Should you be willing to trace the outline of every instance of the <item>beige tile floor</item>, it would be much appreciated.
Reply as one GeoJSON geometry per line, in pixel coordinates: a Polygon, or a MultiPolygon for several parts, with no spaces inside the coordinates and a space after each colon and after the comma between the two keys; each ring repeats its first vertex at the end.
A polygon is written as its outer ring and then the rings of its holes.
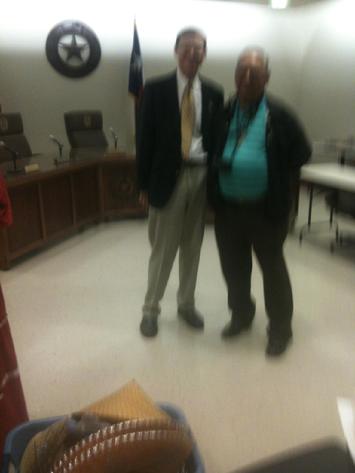
{"type": "MultiPolygon", "coordinates": [[[[264,311],[261,275],[256,264],[253,275],[253,291],[257,301],[256,319],[252,332],[229,344],[221,340],[220,331],[228,318],[225,287],[220,270],[213,229],[207,228],[202,252],[197,292],[197,306],[205,316],[206,326],[203,334],[191,332],[176,317],[175,296],[177,285],[177,271],[174,267],[162,306],[159,335],[153,340],[142,339],[138,331],[142,301],[145,290],[147,261],[149,254],[145,221],[124,221],[104,224],[90,229],[29,258],[0,275],[5,296],[29,411],[32,418],[69,413],[115,390],[134,377],[154,399],[173,402],[183,409],[196,436],[208,473],[224,473],[277,452],[329,436],[343,439],[336,406],[336,396],[355,396],[355,306],[354,301],[355,253],[346,251],[329,252],[327,236],[316,235],[306,239],[301,248],[295,235],[289,238],[285,250],[293,283],[295,304],[293,345],[285,357],[271,362],[264,357],[266,319],[264,311]]],[[[305,196],[302,196],[299,222],[304,221],[306,208],[305,196]]],[[[326,214],[320,200],[316,206],[315,219],[326,214]]]]}

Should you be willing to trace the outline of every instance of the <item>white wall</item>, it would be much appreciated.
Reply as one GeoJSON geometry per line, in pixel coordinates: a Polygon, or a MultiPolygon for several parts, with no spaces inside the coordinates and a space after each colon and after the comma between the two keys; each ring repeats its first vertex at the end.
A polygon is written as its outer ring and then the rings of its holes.
{"type": "Polygon", "coordinates": [[[294,19],[300,31],[308,31],[305,39],[300,87],[300,102],[299,111],[312,137],[318,140],[326,138],[345,138],[352,134],[355,138],[355,0],[339,0],[301,9],[294,19]]]}
{"type": "Polygon", "coordinates": [[[244,46],[251,43],[263,45],[270,53],[272,72],[270,91],[284,98],[299,111],[311,134],[315,136],[334,134],[333,118],[337,125],[336,133],[348,133],[354,120],[354,109],[346,98],[354,88],[354,74],[348,75],[348,62],[354,63],[354,38],[350,23],[346,34],[336,34],[338,25],[329,18],[328,9],[347,3],[352,10],[353,0],[342,0],[284,11],[273,11],[266,7],[239,3],[185,0],[181,2],[150,0],[123,1],[101,0],[99,7],[84,0],[62,0],[59,4],[41,0],[19,1],[2,5],[0,20],[0,101],[4,111],[22,111],[25,130],[34,151],[48,151],[53,149],[48,139],[48,133],[54,133],[66,141],[63,113],[69,109],[98,108],[103,110],[105,131],[111,124],[118,130],[122,149],[131,150],[133,141],[132,99],[127,95],[129,59],[132,43],[134,17],[136,17],[144,64],[145,78],[174,68],[173,48],[177,30],[188,25],[195,25],[204,30],[208,38],[208,55],[202,72],[224,85],[227,97],[233,90],[233,73],[237,55],[244,46]],[[44,50],[46,38],[51,28],[59,22],[68,19],[83,21],[95,31],[101,43],[102,57],[98,68],[88,77],[81,79],[68,79],[54,71],[47,61],[44,50]],[[329,80],[322,82],[329,62],[328,50],[336,51],[339,67],[329,72],[329,80]],[[331,112],[327,118],[323,110],[332,91],[331,112]],[[321,45],[327,32],[326,50],[321,45]],[[340,84],[337,91],[334,83],[340,84]]]}

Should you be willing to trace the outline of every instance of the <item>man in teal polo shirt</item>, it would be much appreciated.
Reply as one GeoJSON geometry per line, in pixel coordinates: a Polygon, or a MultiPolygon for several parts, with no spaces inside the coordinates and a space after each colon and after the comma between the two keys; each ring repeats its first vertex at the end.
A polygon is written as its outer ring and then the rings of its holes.
{"type": "Polygon", "coordinates": [[[218,172],[209,193],[210,200],[215,204],[215,230],[223,274],[228,287],[228,303],[232,313],[231,320],[221,333],[223,338],[233,337],[250,328],[255,314],[255,302],[251,292],[252,250],[253,249],[261,268],[263,278],[265,306],[269,321],[266,354],[272,356],[281,355],[286,349],[292,337],[291,321],[293,310],[292,290],[283,252],[283,246],[287,233],[292,197],[292,184],[298,175],[300,167],[310,158],[311,148],[300,124],[292,112],[286,107],[265,94],[265,88],[269,78],[268,58],[260,47],[252,47],[244,50],[238,60],[235,73],[236,95],[227,105],[224,116],[219,157],[217,161],[218,172]]]}

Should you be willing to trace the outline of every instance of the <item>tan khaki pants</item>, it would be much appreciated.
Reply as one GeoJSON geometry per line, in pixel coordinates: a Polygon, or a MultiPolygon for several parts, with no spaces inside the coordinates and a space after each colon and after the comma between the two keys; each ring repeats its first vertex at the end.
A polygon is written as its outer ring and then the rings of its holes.
{"type": "Polygon", "coordinates": [[[150,206],[149,213],[148,231],[151,248],[151,253],[148,270],[148,286],[143,307],[143,316],[156,316],[161,312],[159,303],[163,296],[178,249],[179,249],[179,286],[177,294],[178,309],[193,309],[195,302],[194,298],[201,247],[204,231],[206,204],[206,169],[204,166],[188,167],[184,166],[182,170],[172,196],[166,205],[161,210],[150,206]]]}

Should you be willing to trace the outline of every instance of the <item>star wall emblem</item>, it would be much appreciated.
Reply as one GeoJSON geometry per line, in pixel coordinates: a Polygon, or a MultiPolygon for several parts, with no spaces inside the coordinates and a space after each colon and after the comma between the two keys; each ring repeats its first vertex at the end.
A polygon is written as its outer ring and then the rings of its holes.
{"type": "Polygon", "coordinates": [[[68,77],[76,78],[85,76],[91,73],[97,66],[101,57],[101,50],[99,42],[95,34],[89,27],[78,21],[66,21],[58,24],[51,30],[47,38],[46,45],[46,52],[47,58],[51,65],[60,73],[68,77]]]}

